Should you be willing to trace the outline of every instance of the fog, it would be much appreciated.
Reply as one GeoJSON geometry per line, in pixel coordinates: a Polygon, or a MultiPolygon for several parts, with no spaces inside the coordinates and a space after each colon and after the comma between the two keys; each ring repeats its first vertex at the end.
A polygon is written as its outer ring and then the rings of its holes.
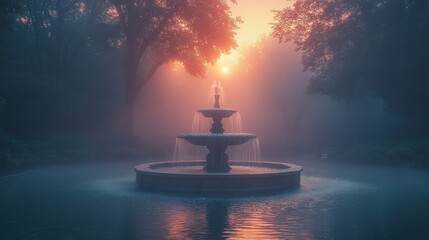
{"type": "Polygon", "coordinates": [[[262,156],[292,154],[320,154],[339,144],[350,143],[364,139],[374,139],[389,136],[399,121],[387,113],[382,101],[368,96],[345,101],[338,101],[322,95],[310,95],[306,92],[309,82],[310,74],[302,71],[300,53],[290,44],[279,44],[277,40],[264,36],[259,42],[240,50],[240,63],[230,67],[228,74],[221,73],[218,67],[209,67],[205,77],[201,79],[189,76],[178,63],[170,63],[163,66],[141,93],[135,108],[135,133],[145,142],[150,142],[169,152],[173,151],[176,135],[190,131],[194,114],[198,108],[209,107],[210,87],[215,80],[219,80],[225,91],[225,96],[221,96],[226,103],[224,107],[231,107],[237,109],[242,117],[244,132],[254,133],[260,138],[262,156]]]}
{"type": "MultiPolygon", "coordinates": [[[[0,239],[379,239],[428,239],[429,165],[429,0],[269,0],[2,0],[0,7],[0,239]],[[198,109],[213,107],[213,85],[216,81],[222,85],[220,107],[236,109],[240,113],[225,121],[248,134],[234,135],[226,125],[224,135],[203,135],[201,129],[209,132],[207,121],[194,117],[198,109]],[[235,119],[242,119],[242,125],[236,124],[235,119]]],[[[221,126],[216,124],[211,132],[222,132],[221,126]]]]}
{"type": "Polygon", "coordinates": [[[51,0],[37,1],[7,1],[0,5],[0,69],[0,155],[0,163],[7,169],[20,169],[44,163],[73,159],[116,157],[117,151],[122,158],[135,151],[134,157],[144,158],[160,153],[171,157],[177,135],[191,131],[192,119],[198,108],[209,107],[210,87],[215,80],[219,81],[225,90],[222,107],[233,107],[241,113],[244,131],[256,134],[260,140],[262,156],[312,155],[325,156],[331,152],[349,152],[339,159],[349,159],[357,155],[349,147],[358,146],[356,152],[364,154],[353,160],[384,161],[389,164],[392,158],[403,159],[402,163],[417,162],[427,166],[429,124],[427,66],[428,47],[427,42],[428,5],[423,1],[334,1],[324,4],[313,0],[281,1],[241,1],[229,8],[229,1],[195,1],[186,6],[190,13],[165,21],[160,20],[171,16],[162,11],[173,6],[177,1],[165,1],[166,5],[156,3],[150,6],[141,1],[137,5],[115,4],[110,1],[70,1],[66,6],[51,0]],[[124,21],[119,14],[125,5],[154,21],[149,23],[142,20],[124,21]],[[211,13],[219,18],[216,25],[210,18],[211,13]],[[205,77],[199,76],[205,68],[205,77]]]}

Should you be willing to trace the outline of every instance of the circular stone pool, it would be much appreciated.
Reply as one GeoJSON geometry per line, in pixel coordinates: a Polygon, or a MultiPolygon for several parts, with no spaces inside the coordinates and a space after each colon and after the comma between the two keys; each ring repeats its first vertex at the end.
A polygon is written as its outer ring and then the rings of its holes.
{"type": "Polygon", "coordinates": [[[230,161],[231,171],[227,173],[206,173],[203,169],[207,161],[184,161],[182,162],[158,162],[141,164],[135,167],[136,176],[136,180],[142,189],[147,190],[153,190],[165,192],[207,194],[248,194],[277,192],[300,186],[300,174],[303,169],[299,166],[287,163],[271,162],[260,162],[230,161]]]}

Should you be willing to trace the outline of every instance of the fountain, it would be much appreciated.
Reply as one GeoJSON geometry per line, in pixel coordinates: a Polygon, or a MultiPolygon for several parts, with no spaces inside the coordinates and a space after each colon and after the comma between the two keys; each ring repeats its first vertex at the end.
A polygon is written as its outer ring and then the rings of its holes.
{"type": "MultiPolygon", "coordinates": [[[[145,190],[152,190],[168,192],[208,194],[206,193],[223,194],[264,193],[284,190],[299,186],[302,167],[287,163],[260,161],[250,161],[250,159],[238,160],[230,160],[226,150],[231,146],[239,146],[257,138],[256,134],[242,133],[225,133],[223,121],[238,113],[236,109],[220,107],[220,87],[217,81],[214,86],[214,104],[212,108],[199,109],[197,112],[207,119],[211,119],[211,127],[208,132],[186,133],[178,136],[178,140],[183,140],[195,146],[205,147],[209,150],[204,160],[198,160],[180,159],[179,161],[147,163],[139,165],[135,167],[137,183],[145,190]]],[[[251,150],[259,152],[259,144],[251,150]]]]}

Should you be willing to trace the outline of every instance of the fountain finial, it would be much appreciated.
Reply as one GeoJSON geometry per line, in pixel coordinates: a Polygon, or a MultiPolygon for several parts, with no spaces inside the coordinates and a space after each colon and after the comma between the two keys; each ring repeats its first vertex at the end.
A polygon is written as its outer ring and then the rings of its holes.
{"type": "Polygon", "coordinates": [[[214,100],[215,98],[214,104],[214,108],[220,108],[219,100],[220,96],[220,85],[218,80],[215,80],[214,85],[214,100]]]}

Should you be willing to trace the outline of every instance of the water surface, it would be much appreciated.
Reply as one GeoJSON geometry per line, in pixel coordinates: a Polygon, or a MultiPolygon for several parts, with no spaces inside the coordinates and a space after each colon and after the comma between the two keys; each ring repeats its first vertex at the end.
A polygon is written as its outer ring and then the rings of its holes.
{"type": "Polygon", "coordinates": [[[11,176],[0,178],[0,239],[194,239],[429,239],[429,174],[424,171],[388,168],[338,165],[301,159],[292,163],[304,166],[302,185],[298,190],[290,191],[280,195],[236,198],[214,198],[182,196],[140,192],[134,182],[133,167],[139,162],[112,162],[46,167],[11,176]]]}

